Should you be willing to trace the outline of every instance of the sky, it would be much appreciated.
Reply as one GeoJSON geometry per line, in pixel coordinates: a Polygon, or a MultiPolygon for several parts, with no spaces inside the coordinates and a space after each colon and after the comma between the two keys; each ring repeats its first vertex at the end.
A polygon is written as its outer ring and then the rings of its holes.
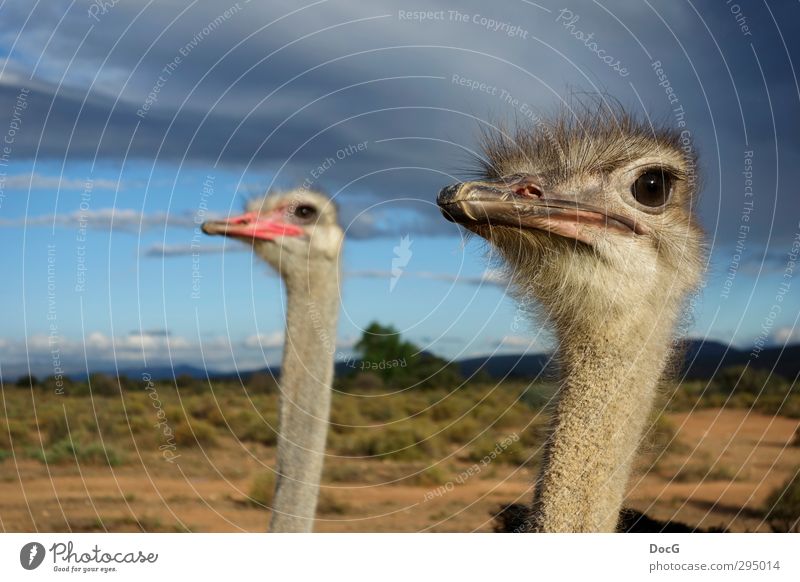
{"type": "Polygon", "coordinates": [[[280,280],[240,242],[199,236],[195,228],[202,219],[237,214],[250,196],[306,182],[327,192],[337,201],[347,235],[337,349],[345,356],[371,320],[392,325],[421,347],[452,360],[494,353],[542,352],[552,347],[547,329],[521,316],[496,271],[487,263],[485,246],[442,219],[434,203],[439,188],[463,177],[482,127],[547,114],[573,95],[604,93],[639,115],[687,131],[700,155],[703,183],[699,214],[708,236],[709,262],[704,288],[692,303],[684,334],[750,349],[759,342],[780,346],[799,339],[800,283],[793,281],[800,217],[800,90],[794,66],[800,41],[790,28],[800,15],[797,2],[649,1],[361,2],[355,0],[216,2],[50,0],[0,3],[0,265],[5,281],[1,287],[0,374],[7,379],[20,374],[187,364],[215,370],[248,370],[280,363],[285,302],[280,280]],[[393,285],[391,267],[400,252],[409,259],[393,285]]]}

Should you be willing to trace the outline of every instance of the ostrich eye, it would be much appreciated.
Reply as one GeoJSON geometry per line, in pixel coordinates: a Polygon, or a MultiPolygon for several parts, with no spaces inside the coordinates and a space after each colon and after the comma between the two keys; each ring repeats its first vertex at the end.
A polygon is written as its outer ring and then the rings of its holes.
{"type": "Polygon", "coordinates": [[[635,180],[631,188],[632,193],[637,202],[645,206],[652,207],[656,207],[664,205],[669,198],[672,188],[672,178],[670,174],[662,170],[655,169],[646,171],[635,180]]]}
{"type": "Polygon", "coordinates": [[[298,205],[294,211],[294,215],[299,218],[304,219],[308,219],[313,218],[316,214],[316,209],[309,205],[298,205]]]}

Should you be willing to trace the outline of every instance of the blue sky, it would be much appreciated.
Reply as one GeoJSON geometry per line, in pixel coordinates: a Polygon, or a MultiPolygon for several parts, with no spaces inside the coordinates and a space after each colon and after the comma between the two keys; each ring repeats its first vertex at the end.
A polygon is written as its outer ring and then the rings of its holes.
{"type": "Polygon", "coordinates": [[[476,239],[465,244],[457,228],[441,219],[433,203],[438,188],[461,177],[481,123],[525,117],[527,111],[552,109],[571,91],[606,91],[639,113],[675,125],[678,117],[653,63],[660,61],[700,153],[705,182],[700,209],[712,253],[706,288],[695,304],[688,334],[750,347],[763,332],[774,345],[798,340],[799,284],[792,283],[773,322],[770,318],[799,226],[798,83],[791,64],[799,42],[786,26],[799,15],[796,4],[744,6],[746,31],[726,3],[573,2],[568,10],[553,2],[362,3],[332,0],[301,5],[289,2],[121,2],[90,17],[91,2],[5,3],[0,10],[0,140],[14,130],[6,164],[0,165],[0,266],[6,277],[0,296],[6,307],[0,333],[2,374],[52,373],[54,344],[67,371],[183,362],[221,370],[254,368],[279,362],[284,308],[280,281],[238,242],[203,238],[199,265],[189,252],[204,182],[213,177],[209,214],[238,212],[249,195],[310,180],[336,197],[347,230],[339,346],[345,353],[372,319],[393,325],[418,344],[448,358],[549,349],[548,334],[535,323],[522,322],[476,239]],[[411,258],[394,290],[389,290],[393,250],[405,235],[411,240],[411,258]],[[745,224],[745,157],[752,155],[753,208],[745,224]],[[624,64],[626,76],[599,59],[598,49],[624,64]],[[741,225],[749,226],[739,262],[736,247],[741,225]],[[193,273],[201,275],[199,297],[192,298],[193,273]],[[408,13],[424,9],[434,13],[423,21],[408,13]],[[336,156],[362,142],[362,151],[336,156]],[[82,267],[86,284],[75,289],[82,267]]]}

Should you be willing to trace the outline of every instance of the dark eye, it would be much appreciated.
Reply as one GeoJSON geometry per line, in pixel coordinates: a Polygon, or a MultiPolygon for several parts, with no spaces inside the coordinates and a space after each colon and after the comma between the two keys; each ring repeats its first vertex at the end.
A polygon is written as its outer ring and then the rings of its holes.
{"type": "Polygon", "coordinates": [[[307,205],[300,205],[295,208],[294,215],[299,218],[306,219],[313,218],[316,214],[316,210],[313,206],[307,205]]]}
{"type": "Polygon", "coordinates": [[[631,190],[634,197],[640,204],[650,207],[656,207],[664,205],[669,198],[672,188],[672,177],[668,172],[660,170],[649,170],[640,175],[632,185],[631,190]]]}

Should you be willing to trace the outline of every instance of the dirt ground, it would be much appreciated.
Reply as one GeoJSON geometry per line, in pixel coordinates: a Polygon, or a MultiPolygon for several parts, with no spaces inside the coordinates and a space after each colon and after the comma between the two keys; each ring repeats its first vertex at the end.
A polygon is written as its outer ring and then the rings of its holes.
{"type": "MultiPolygon", "coordinates": [[[[0,528],[4,531],[265,531],[270,512],[248,501],[254,475],[272,465],[273,450],[232,441],[209,450],[196,449],[184,452],[174,464],[165,462],[159,454],[130,452],[128,464],[114,468],[71,464],[49,467],[35,460],[7,458],[0,465],[0,528]]],[[[669,416],[678,431],[678,441],[663,458],[643,460],[630,483],[627,505],[658,519],[671,519],[702,528],[722,526],[734,531],[770,531],[761,512],[765,498],[800,466],[800,448],[789,446],[798,421],[739,410],[709,410],[669,416]]],[[[425,467],[383,462],[335,459],[338,477],[324,488],[316,530],[338,532],[491,531],[491,512],[504,503],[528,501],[533,470],[497,463],[459,482],[458,475],[471,464],[451,460],[442,464],[445,481],[431,482],[409,476],[425,467]]]]}

